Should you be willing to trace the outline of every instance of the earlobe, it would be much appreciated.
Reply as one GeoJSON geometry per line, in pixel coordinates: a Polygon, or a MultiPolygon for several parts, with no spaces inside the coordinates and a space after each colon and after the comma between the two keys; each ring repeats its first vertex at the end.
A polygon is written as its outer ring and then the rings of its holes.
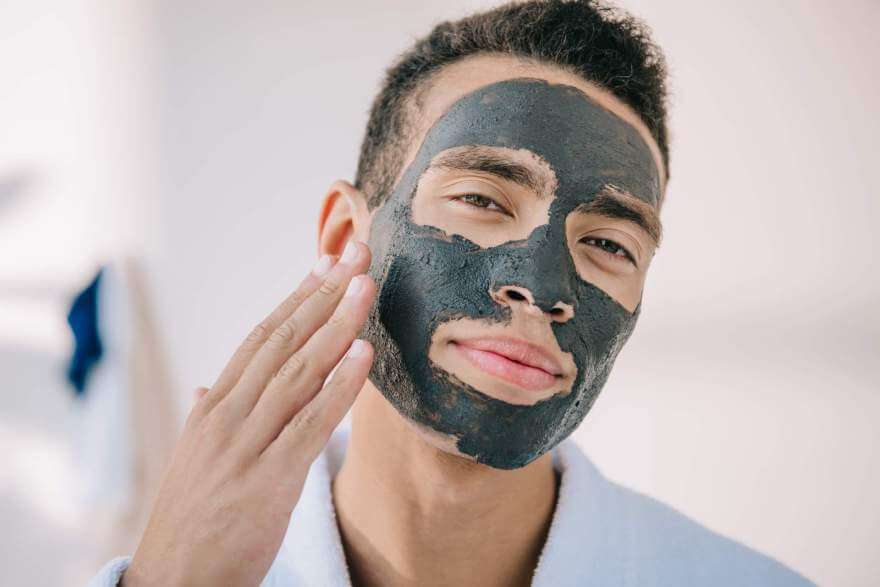
{"type": "Polygon", "coordinates": [[[350,183],[343,180],[336,180],[330,187],[323,200],[319,215],[318,230],[318,255],[331,254],[336,255],[340,254],[346,243],[350,240],[357,240],[366,241],[369,234],[369,228],[371,219],[364,194],[350,183]]]}

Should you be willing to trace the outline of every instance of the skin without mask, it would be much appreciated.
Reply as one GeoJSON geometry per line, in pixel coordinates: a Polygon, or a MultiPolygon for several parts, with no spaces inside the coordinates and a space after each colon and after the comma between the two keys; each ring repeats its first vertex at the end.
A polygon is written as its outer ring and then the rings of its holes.
{"type": "Polygon", "coordinates": [[[576,428],[594,403],[609,374],[617,354],[630,335],[638,318],[640,303],[632,313],[578,273],[566,232],[566,219],[581,206],[588,204],[611,184],[656,208],[660,193],[658,171],[649,148],[636,129],[592,100],[577,88],[530,79],[515,79],[488,85],[458,100],[429,130],[415,158],[373,220],[369,242],[374,255],[370,271],[380,288],[363,333],[377,349],[370,379],[403,416],[454,439],[457,450],[479,462],[501,469],[522,467],[553,448],[576,428]],[[419,181],[436,155],[466,145],[528,150],[547,163],[556,176],[557,187],[549,208],[549,222],[535,228],[527,238],[484,248],[463,237],[413,222],[412,205],[419,181]],[[516,405],[491,397],[460,380],[428,359],[433,337],[441,324],[465,318],[496,326],[511,323],[511,308],[493,299],[492,293],[508,285],[529,290],[536,306],[547,312],[560,302],[574,308],[573,316],[566,321],[549,323],[561,351],[571,354],[577,371],[570,390],[529,405],[516,405]]]}

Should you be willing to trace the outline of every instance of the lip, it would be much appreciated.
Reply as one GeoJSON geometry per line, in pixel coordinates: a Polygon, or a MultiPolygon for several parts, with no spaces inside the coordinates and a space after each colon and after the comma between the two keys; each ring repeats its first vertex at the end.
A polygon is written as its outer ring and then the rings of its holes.
{"type": "Polygon", "coordinates": [[[489,374],[531,391],[540,391],[556,385],[563,372],[559,363],[543,348],[517,339],[484,337],[450,341],[456,349],[477,367],[489,374]]]}

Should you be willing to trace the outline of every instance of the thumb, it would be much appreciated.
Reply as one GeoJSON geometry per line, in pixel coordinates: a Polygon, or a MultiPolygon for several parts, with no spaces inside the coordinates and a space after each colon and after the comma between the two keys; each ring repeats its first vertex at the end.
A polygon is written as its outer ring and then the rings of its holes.
{"type": "Polygon", "coordinates": [[[197,387],[193,392],[193,403],[196,403],[204,397],[209,391],[209,389],[205,387],[197,387]]]}

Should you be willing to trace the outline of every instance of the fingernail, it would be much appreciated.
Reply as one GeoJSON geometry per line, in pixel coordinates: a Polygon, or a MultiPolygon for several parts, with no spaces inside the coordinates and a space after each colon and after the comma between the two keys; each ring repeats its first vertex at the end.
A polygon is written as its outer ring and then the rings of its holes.
{"type": "Polygon", "coordinates": [[[316,264],[313,269],[313,274],[319,277],[322,277],[327,274],[333,265],[333,255],[325,255],[320,258],[316,264]]]}
{"type": "Polygon", "coordinates": [[[345,293],[345,297],[351,297],[357,295],[363,288],[363,275],[358,275],[353,278],[350,282],[347,288],[345,293]]]}
{"type": "Polygon", "coordinates": [[[355,339],[352,343],[349,350],[348,355],[352,357],[359,357],[367,354],[368,350],[368,345],[364,340],[360,339],[355,339]]]}
{"type": "Polygon", "coordinates": [[[345,248],[342,256],[339,262],[348,263],[352,263],[359,257],[359,252],[357,247],[354,242],[349,242],[345,248]]]}

